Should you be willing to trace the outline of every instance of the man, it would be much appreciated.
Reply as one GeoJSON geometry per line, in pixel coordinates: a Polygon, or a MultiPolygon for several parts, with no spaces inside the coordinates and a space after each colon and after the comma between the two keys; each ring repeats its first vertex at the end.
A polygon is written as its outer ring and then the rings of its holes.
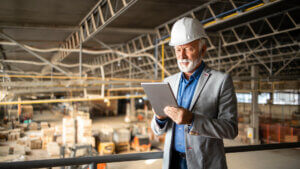
{"type": "Polygon", "coordinates": [[[233,139],[238,135],[237,120],[237,104],[236,97],[232,80],[229,75],[209,68],[203,61],[206,50],[205,39],[206,35],[202,25],[198,20],[186,17],[177,21],[173,26],[171,33],[171,39],[169,45],[175,47],[175,51],[179,68],[181,72],[166,78],[164,82],[169,82],[178,103],[179,107],[173,107],[167,106],[164,111],[167,116],[162,116],[154,115],[151,125],[152,129],[157,136],[166,133],[163,160],[163,169],[225,169],[227,168],[223,142],[222,138],[233,139]]]}

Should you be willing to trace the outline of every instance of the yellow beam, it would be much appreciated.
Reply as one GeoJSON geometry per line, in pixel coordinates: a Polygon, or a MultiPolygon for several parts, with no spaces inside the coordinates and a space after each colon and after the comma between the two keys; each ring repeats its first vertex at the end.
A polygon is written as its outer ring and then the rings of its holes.
{"type": "Polygon", "coordinates": [[[210,25],[217,22],[216,21],[216,20],[209,22],[205,24],[204,23],[204,27],[210,25]]]}
{"type": "MultiPolygon", "coordinates": [[[[1,74],[0,77],[6,77],[25,78],[29,78],[46,79],[79,79],[96,80],[103,80],[102,77],[87,77],[73,76],[67,77],[69,76],[43,76],[25,75],[5,75],[1,74]]],[[[146,79],[136,79],[118,78],[105,78],[105,81],[116,81],[133,82],[154,82],[158,80],[146,79]]]]}
{"type": "Polygon", "coordinates": [[[131,87],[127,88],[116,88],[106,89],[110,92],[111,91],[125,91],[138,90],[143,90],[143,88],[141,87],[131,87]]]}
{"type": "MultiPolygon", "coordinates": [[[[264,5],[264,3],[261,3],[259,4],[249,8],[245,9],[245,12],[249,11],[264,5]]],[[[224,20],[232,17],[238,15],[238,13],[236,12],[234,13],[229,15],[222,18],[222,20],[224,20]]],[[[205,27],[212,24],[216,23],[216,20],[214,20],[212,21],[205,24],[204,23],[204,27],[205,27]]]]}
{"type": "Polygon", "coordinates": [[[260,3],[260,4],[254,6],[246,9],[245,11],[249,11],[264,5],[264,3],[260,3]]]}
{"type": "Polygon", "coordinates": [[[235,16],[239,13],[236,12],[234,13],[229,15],[222,18],[222,20],[227,19],[231,17],[235,16]]]}
{"type": "Polygon", "coordinates": [[[106,99],[111,100],[121,99],[136,98],[141,98],[147,96],[145,95],[133,95],[129,96],[113,96],[97,98],[76,98],[64,99],[60,99],[42,100],[34,100],[20,101],[4,102],[0,102],[0,106],[3,105],[10,105],[27,104],[35,104],[52,103],[69,102],[76,102],[89,101],[102,100],[106,99]]]}

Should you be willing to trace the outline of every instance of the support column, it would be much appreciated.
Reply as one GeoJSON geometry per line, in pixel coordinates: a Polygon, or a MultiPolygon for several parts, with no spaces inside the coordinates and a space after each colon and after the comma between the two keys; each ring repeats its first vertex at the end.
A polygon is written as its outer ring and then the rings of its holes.
{"type": "MultiPolygon", "coordinates": [[[[251,126],[253,134],[253,135],[250,142],[252,143],[250,144],[258,144],[260,143],[259,138],[259,119],[258,115],[259,111],[258,106],[258,67],[254,65],[252,66],[251,67],[251,79],[252,77],[251,84],[252,94],[251,111],[251,126]]],[[[248,135],[249,137],[249,134],[248,135]]]]}
{"type": "Polygon", "coordinates": [[[126,111],[125,122],[128,122],[129,123],[136,120],[135,113],[135,102],[134,98],[131,98],[129,103],[126,104],[126,111]]]}
{"type": "MultiPolygon", "coordinates": [[[[126,113],[125,122],[131,122],[136,120],[135,115],[135,100],[134,98],[130,98],[130,103],[127,103],[126,108],[126,113]]],[[[129,63],[128,61],[130,69],[129,70],[129,79],[132,78],[131,69],[132,71],[131,62],[131,58],[129,58],[129,63]]],[[[133,95],[133,93],[131,90],[130,95],[133,95]]],[[[131,87],[132,83],[131,85],[131,82],[129,86],[131,87]]]]}

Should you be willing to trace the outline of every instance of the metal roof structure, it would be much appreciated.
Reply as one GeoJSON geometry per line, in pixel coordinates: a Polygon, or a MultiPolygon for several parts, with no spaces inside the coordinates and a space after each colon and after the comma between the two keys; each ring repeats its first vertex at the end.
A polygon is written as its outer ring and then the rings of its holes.
{"type": "MultiPolygon", "coordinates": [[[[203,23],[208,36],[207,43],[208,47],[206,56],[204,60],[209,66],[215,69],[230,73],[235,79],[250,80],[251,65],[258,65],[260,78],[283,80],[294,80],[300,78],[299,58],[299,43],[300,39],[299,30],[300,20],[299,16],[300,8],[296,0],[192,0],[185,1],[175,0],[90,0],[83,1],[77,0],[62,1],[54,0],[46,0],[42,2],[35,0],[21,1],[11,0],[1,2],[0,11],[0,69],[3,79],[7,78],[13,82],[33,80],[18,75],[38,75],[88,76],[107,78],[121,78],[162,79],[162,72],[167,76],[178,72],[174,49],[167,45],[173,23],[181,17],[187,16],[199,19],[203,23]]],[[[31,82],[36,83],[36,78],[31,82]]]]}

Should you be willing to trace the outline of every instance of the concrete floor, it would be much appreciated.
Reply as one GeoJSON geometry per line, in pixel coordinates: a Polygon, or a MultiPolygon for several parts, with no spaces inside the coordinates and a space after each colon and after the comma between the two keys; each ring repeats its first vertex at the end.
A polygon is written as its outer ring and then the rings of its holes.
{"type": "MultiPolygon", "coordinates": [[[[260,151],[256,152],[234,153],[226,155],[228,167],[230,169],[300,169],[300,150],[292,149],[286,149],[284,150],[260,151]]],[[[131,168],[138,169],[157,169],[161,168],[162,164],[162,160],[161,159],[157,160],[152,160],[138,161],[130,162],[112,163],[108,164],[108,169],[133,169],[131,168]]]]}
{"type": "MultiPolygon", "coordinates": [[[[300,168],[300,149],[285,149],[283,150],[259,151],[255,152],[233,153],[226,155],[228,167],[230,169],[284,169],[295,169],[300,168]]],[[[108,169],[158,169],[162,167],[162,162],[161,158],[156,160],[148,160],[136,161],[113,163],[108,163],[108,169]]],[[[118,116],[116,117],[98,117],[93,120],[93,129],[98,129],[105,126],[109,126],[115,128],[120,128],[128,126],[128,124],[124,122],[124,116],[118,116]]],[[[61,120],[62,116],[58,115],[53,116],[51,113],[47,113],[43,115],[36,115],[35,118],[37,120],[46,120],[53,124],[57,125],[61,125],[61,120]]],[[[231,146],[244,145],[234,140],[224,140],[225,146],[231,146]]]]}

